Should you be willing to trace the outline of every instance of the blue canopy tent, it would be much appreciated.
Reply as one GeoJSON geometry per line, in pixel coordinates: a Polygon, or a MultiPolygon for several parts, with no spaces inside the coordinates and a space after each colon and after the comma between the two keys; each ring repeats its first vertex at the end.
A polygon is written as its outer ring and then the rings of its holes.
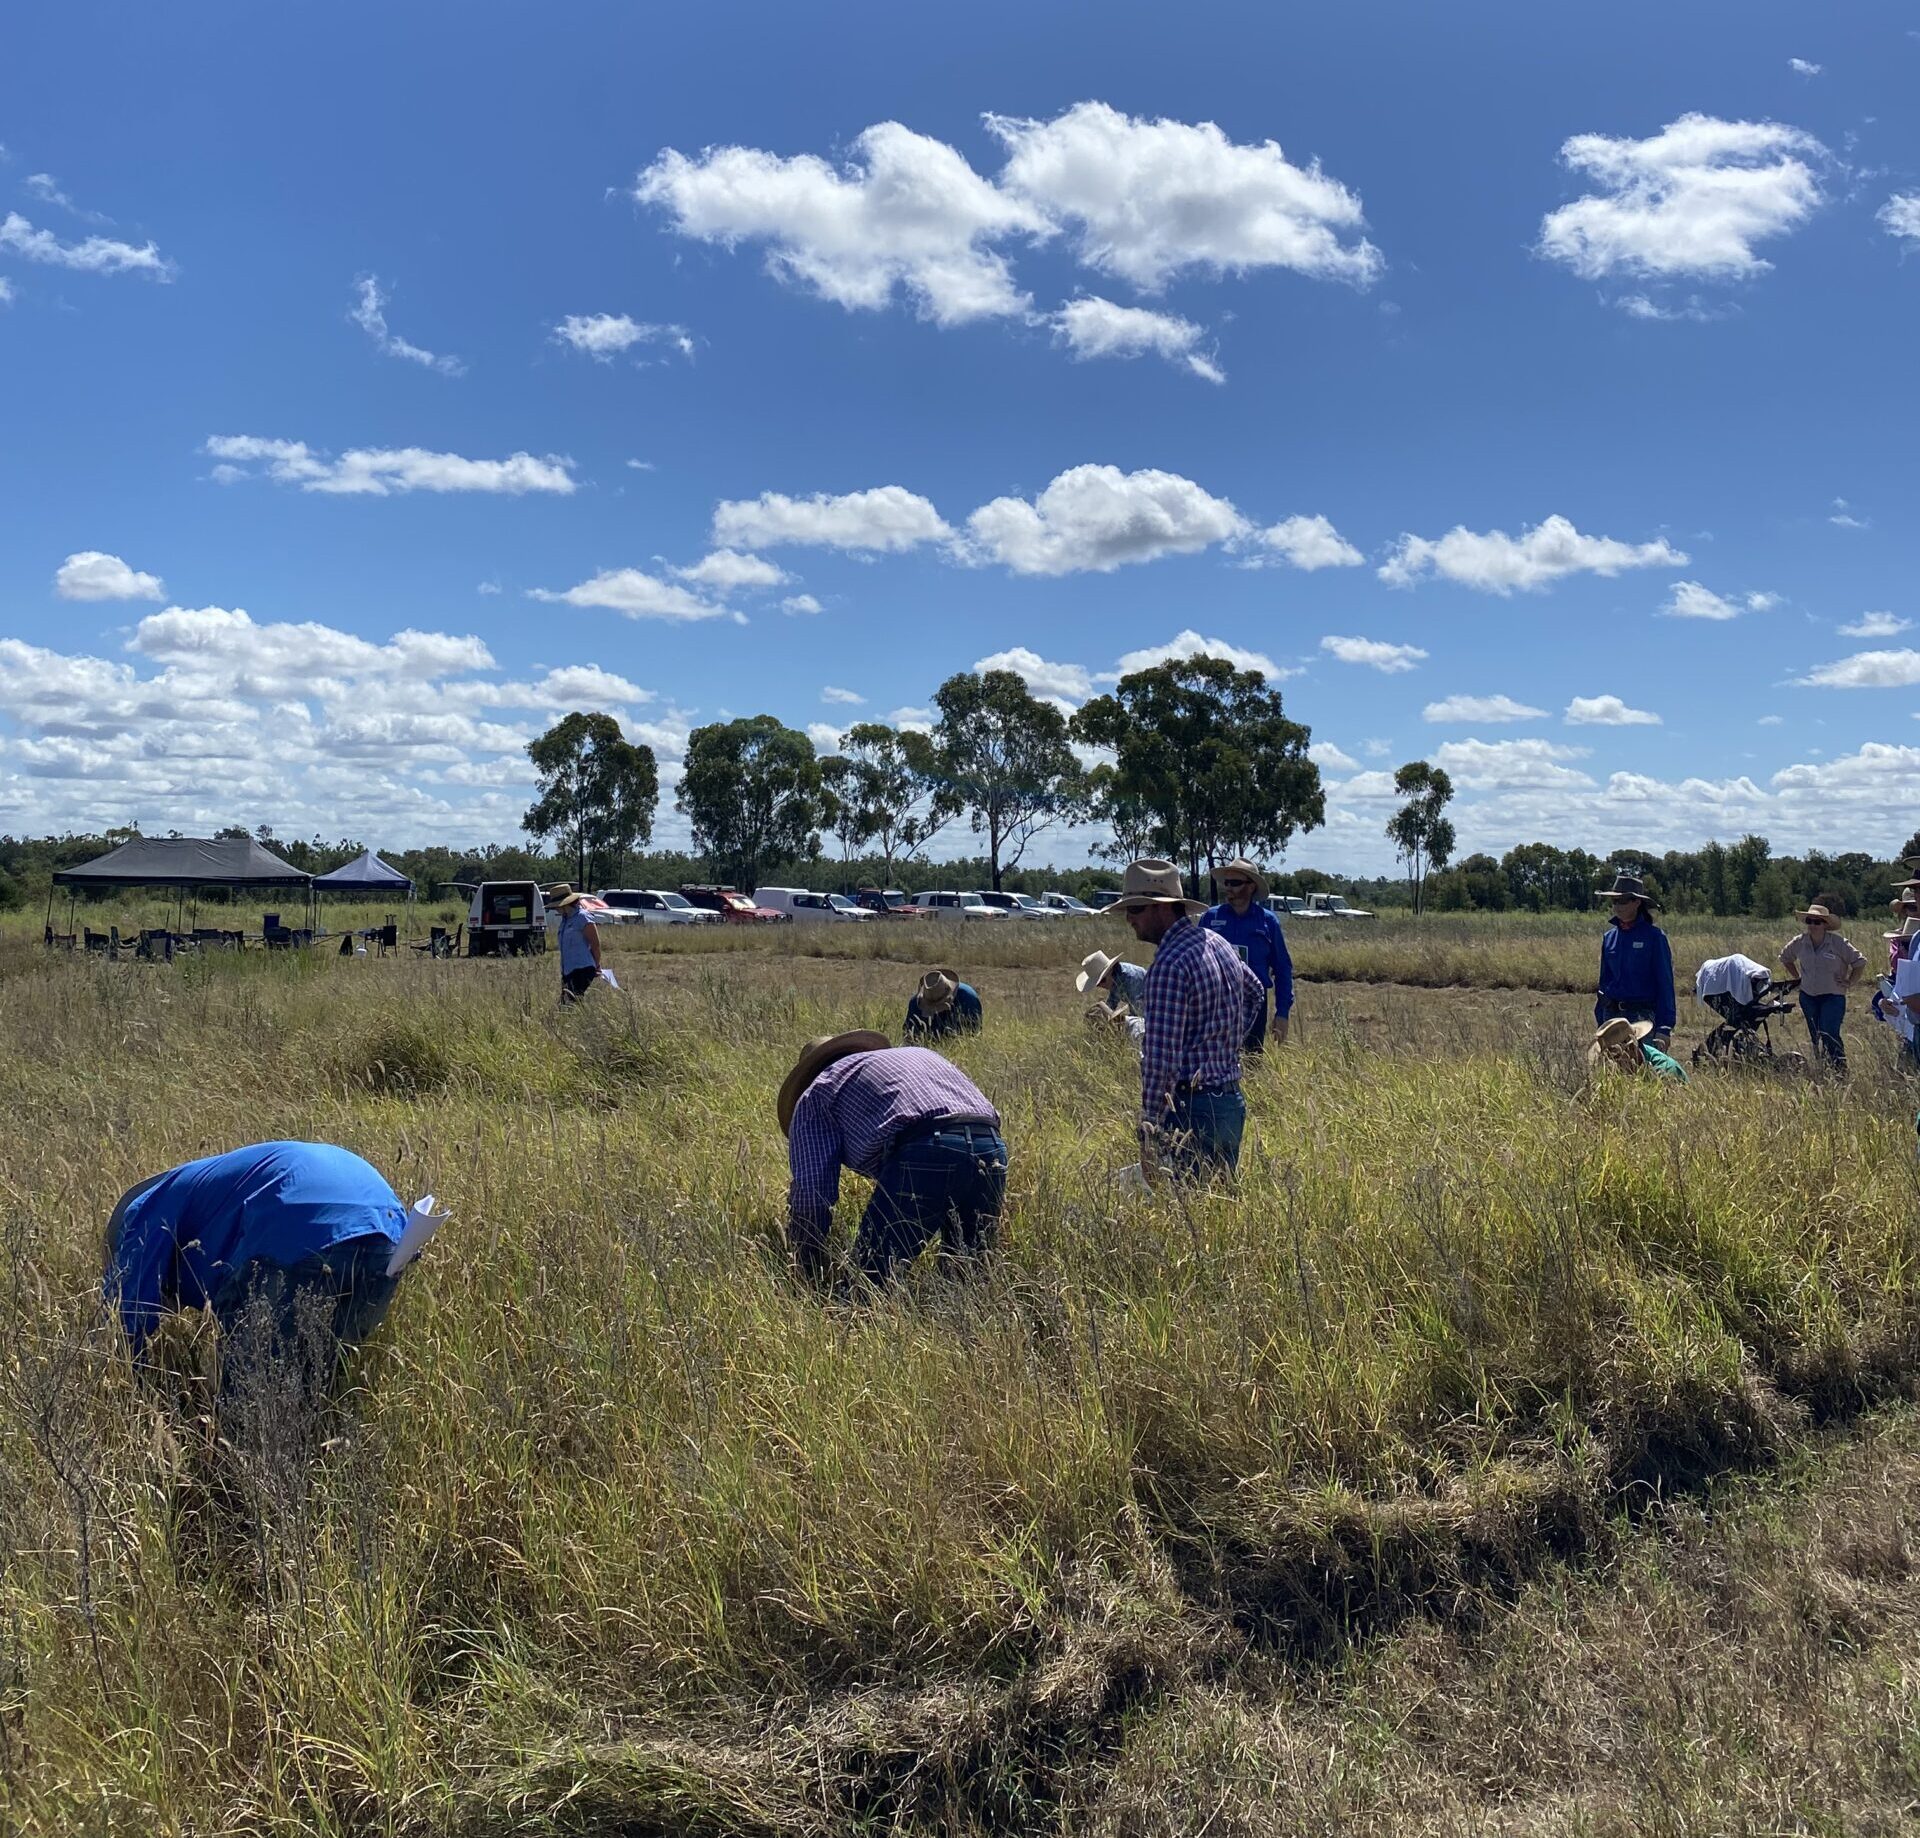
{"type": "Polygon", "coordinates": [[[379,896],[398,899],[403,893],[410,907],[416,891],[410,878],[387,863],[373,850],[365,849],[357,858],[325,874],[314,877],[310,885],[317,917],[318,897],[327,892],[347,894],[369,899],[379,896]]]}

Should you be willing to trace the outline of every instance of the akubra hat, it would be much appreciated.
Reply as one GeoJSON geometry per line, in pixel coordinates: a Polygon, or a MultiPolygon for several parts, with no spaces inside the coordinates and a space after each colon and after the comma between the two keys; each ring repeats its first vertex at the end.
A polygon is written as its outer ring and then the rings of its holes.
{"type": "Polygon", "coordinates": [[[1090,988],[1100,985],[1120,960],[1101,951],[1096,950],[1084,958],[1075,980],[1076,990],[1084,995],[1090,988]]]}
{"type": "Polygon", "coordinates": [[[1802,920],[1820,920],[1830,925],[1835,922],[1835,917],[1827,907],[1816,902],[1797,915],[1802,920]]]}
{"type": "Polygon", "coordinates": [[[1648,1037],[1654,1030],[1652,1022],[1631,1020],[1617,1015],[1600,1026],[1589,1049],[1589,1061],[1597,1061],[1609,1052],[1619,1050],[1630,1044],[1637,1045],[1648,1037]]]}
{"type": "Polygon", "coordinates": [[[1252,885],[1254,900],[1265,899],[1268,890],[1262,871],[1250,861],[1240,858],[1222,864],[1214,871],[1216,879],[1229,875],[1244,876],[1252,885]]]}
{"type": "Polygon", "coordinates": [[[1660,910],[1660,904],[1649,892],[1643,879],[1639,876],[1624,872],[1617,872],[1613,885],[1596,889],[1595,900],[1608,901],[1629,898],[1636,899],[1651,910],[1660,910]]]}
{"type": "Polygon", "coordinates": [[[575,891],[569,883],[557,883],[545,890],[544,902],[548,909],[558,911],[563,910],[577,903],[583,897],[575,891]]]}
{"type": "Polygon", "coordinates": [[[1124,913],[1159,904],[1178,906],[1191,917],[1206,911],[1205,903],[1185,897],[1179,869],[1170,862],[1148,858],[1130,863],[1125,871],[1120,898],[1114,904],[1114,910],[1124,913]]]}
{"type": "Polygon", "coordinates": [[[960,980],[956,971],[945,968],[937,968],[927,972],[920,981],[917,993],[923,1010],[929,1014],[941,1014],[953,1006],[960,980]]]}
{"type": "Polygon", "coordinates": [[[893,1045],[889,1037],[875,1030],[863,1029],[811,1040],[801,1051],[794,1066],[780,1086],[776,1100],[776,1111],[783,1134],[788,1133],[795,1108],[806,1089],[826,1067],[849,1055],[884,1050],[893,1045]]]}

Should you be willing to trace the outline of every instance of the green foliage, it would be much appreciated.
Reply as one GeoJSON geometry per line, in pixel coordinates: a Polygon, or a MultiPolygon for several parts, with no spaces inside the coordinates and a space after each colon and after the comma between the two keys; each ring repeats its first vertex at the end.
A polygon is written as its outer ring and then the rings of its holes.
{"type": "Polygon", "coordinates": [[[1283,854],[1296,831],[1314,829],[1324,821],[1324,797],[1318,768],[1307,755],[1311,730],[1286,718],[1281,696],[1258,671],[1241,671],[1225,659],[1202,656],[1175,660],[1122,678],[1113,693],[1089,701],[1074,717],[1073,733],[1083,743],[1113,751],[1114,769],[1099,782],[1099,812],[1132,839],[1145,832],[1171,860],[1185,865],[1190,885],[1198,891],[1202,866],[1233,855],[1263,856],[1283,854]]]}
{"type": "Polygon", "coordinates": [[[1395,773],[1394,790],[1407,801],[1387,820],[1386,833],[1406,867],[1415,912],[1422,910],[1422,897],[1429,869],[1444,869],[1451,858],[1456,839],[1455,827],[1443,814],[1454,793],[1449,774],[1423,760],[1403,764],[1395,773]]]}
{"type": "Polygon", "coordinates": [[[1009,670],[951,676],[935,693],[937,759],[948,796],[970,815],[975,832],[987,835],[991,887],[1000,889],[1003,869],[1016,866],[1035,837],[1084,806],[1083,771],[1069,744],[1067,719],[1055,705],[1035,697],[1021,678],[1009,670]]]}
{"type": "Polygon", "coordinates": [[[676,808],[689,818],[696,848],[705,854],[715,875],[751,891],[767,862],[820,853],[817,826],[829,819],[831,809],[810,738],[765,714],[692,730],[676,808]]]}
{"type": "Polygon", "coordinates": [[[540,839],[558,837],[574,857],[574,879],[582,889],[596,885],[596,870],[617,870],[624,856],[650,839],[658,793],[657,767],[652,748],[626,740],[613,716],[575,711],[526,746],[540,783],[540,795],[522,821],[527,832],[540,839]]]}
{"type": "Polygon", "coordinates": [[[842,754],[847,766],[835,796],[854,798],[859,810],[855,848],[871,842],[877,845],[883,878],[890,878],[895,859],[912,859],[961,812],[960,799],[931,736],[875,723],[858,723],[842,737],[842,754]]]}

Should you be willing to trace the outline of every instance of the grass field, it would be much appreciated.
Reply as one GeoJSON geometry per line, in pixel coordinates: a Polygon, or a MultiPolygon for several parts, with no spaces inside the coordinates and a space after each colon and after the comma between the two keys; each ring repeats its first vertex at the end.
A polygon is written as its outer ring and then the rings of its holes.
{"type": "MultiPolygon", "coordinates": [[[[1758,1540],[1783,1580],[1813,1534],[1676,1521],[1668,1506],[1716,1477],[1793,1463],[1920,1373],[1913,1095],[1864,1016],[1850,1028],[1859,1070],[1847,1090],[1702,1077],[1683,1089],[1584,1080],[1593,922],[1400,922],[1299,933],[1296,1041],[1249,1078],[1250,1143],[1235,1195],[1120,1199],[1110,1180],[1127,1159],[1134,1069],[1080,1021],[1069,966],[1119,924],[608,936],[624,986],[557,1008],[554,964],[215,956],[169,967],[47,959],[34,924],[0,935],[0,1807],[12,1829],[43,1834],[1701,1830],[1658,1808],[1663,1779],[1779,1827],[1749,1764],[1769,1754],[1681,1691],[1561,1777],[1580,1719],[1654,1685],[1660,1652],[1608,1627],[1609,1606],[1663,1601],[1709,1678],[1738,1681],[1714,1555],[1758,1540]],[[268,1136],[330,1138],[454,1208],[310,1467],[208,1450],[182,1388],[167,1400],[135,1385],[95,1296],[101,1227],[118,1193],[172,1161],[268,1136]],[[789,1280],[772,1091],[806,1037],[861,1024],[896,1030],[918,963],[959,959],[988,1002],[989,1030],[954,1053],[1001,1108],[1013,1154],[1003,1255],[989,1280],[965,1291],[919,1279],[897,1298],[852,1312],[826,1308],[789,1280]],[[1477,1766],[1433,1694],[1458,1693],[1464,1729],[1542,1729],[1533,1749],[1491,1747],[1477,1766]]],[[[1859,1663],[1778,1678],[1779,1641],[1754,1617],[1769,1743],[1806,1742],[1808,1795],[1859,1823],[1920,1793],[1908,1686],[1872,1644],[1911,1604],[1869,1484],[1849,1470],[1863,1554],[1828,1567],[1904,1606],[1860,1611],[1859,1663]]],[[[1786,928],[1676,929],[1680,962],[1737,948],[1770,958],[1786,928]]],[[[1896,1428],[1871,1446],[1909,1475],[1920,1463],[1896,1428]]]]}

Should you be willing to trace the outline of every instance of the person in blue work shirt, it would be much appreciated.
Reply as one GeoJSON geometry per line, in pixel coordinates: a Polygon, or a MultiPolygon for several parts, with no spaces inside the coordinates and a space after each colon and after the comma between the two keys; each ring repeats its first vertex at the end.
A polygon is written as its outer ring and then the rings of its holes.
{"type": "MultiPolygon", "coordinates": [[[[363,1158],[335,1145],[274,1140],[187,1163],[147,1179],[120,1198],[107,1228],[104,1298],[118,1314],[137,1360],[162,1317],[176,1311],[209,1307],[226,1335],[257,1305],[267,1310],[265,1344],[275,1358],[285,1358],[302,1340],[307,1322],[323,1322],[330,1357],[365,1340],[385,1315],[399,1278],[388,1270],[408,1220],[406,1210],[384,1177],[363,1158]]],[[[240,1376],[223,1359],[222,1393],[240,1376]]]]}
{"type": "MultiPolygon", "coordinates": [[[[1226,900],[1207,909],[1200,922],[1203,928],[1219,933],[1237,952],[1273,997],[1272,1033],[1277,1044],[1287,1042],[1293,998],[1293,980],[1290,956],[1277,916],[1264,904],[1266,891],[1260,871],[1246,860],[1233,860],[1217,871],[1216,881],[1226,900]]],[[[1249,1052],[1263,1051],[1268,1029],[1268,1004],[1265,998],[1242,1046],[1249,1052]]]]}
{"type": "Polygon", "coordinates": [[[1677,1013],[1671,952],[1668,940],[1650,916],[1659,908],[1640,877],[1620,871],[1611,886],[1596,890],[1596,898],[1611,904],[1612,921],[1601,943],[1599,980],[1594,1015],[1597,1026],[1617,1017],[1651,1023],[1650,1045],[1663,1052],[1669,1047],[1677,1013]]]}
{"type": "Polygon", "coordinates": [[[557,934],[562,984],[561,1003],[578,1001],[601,976],[601,949],[597,930],[581,904],[582,897],[568,883],[559,883],[545,891],[547,911],[558,914],[557,934]]]}
{"type": "Polygon", "coordinates": [[[904,1027],[904,1038],[911,1043],[964,1032],[977,1033],[983,1026],[983,1010],[980,995],[951,969],[940,968],[926,972],[909,1002],[904,1027]]]}

